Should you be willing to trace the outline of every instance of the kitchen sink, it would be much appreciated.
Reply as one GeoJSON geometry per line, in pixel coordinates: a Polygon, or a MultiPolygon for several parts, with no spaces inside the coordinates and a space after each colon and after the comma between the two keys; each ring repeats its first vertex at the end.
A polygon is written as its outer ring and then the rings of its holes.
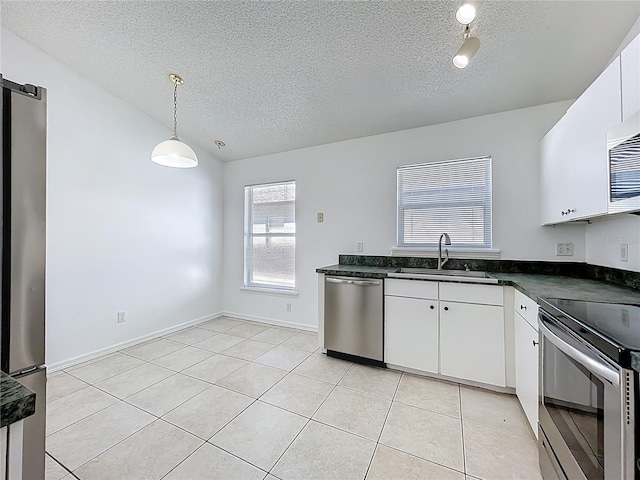
{"type": "Polygon", "coordinates": [[[497,284],[498,280],[489,276],[486,272],[476,271],[439,269],[417,268],[400,268],[397,272],[389,273],[387,277],[396,278],[412,278],[416,279],[443,280],[456,280],[477,283],[486,283],[497,284]]]}

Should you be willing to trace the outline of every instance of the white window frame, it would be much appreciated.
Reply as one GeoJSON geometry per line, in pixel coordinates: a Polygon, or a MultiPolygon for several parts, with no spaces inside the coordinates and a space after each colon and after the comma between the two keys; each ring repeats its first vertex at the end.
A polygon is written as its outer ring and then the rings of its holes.
{"type": "Polygon", "coordinates": [[[468,158],[402,166],[397,168],[397,247],[391,250],[393,255],[403,255],[413,250],[420,251],[426,256],[430,256],[439,243],[435,242],[413,243],[406,243],[404,237],[404,212],[413,208],[424,208],[430,205],[441,207],[467,205],[484,206],[484,223],[489,226],[485,231],[485,238],[483,244],[466,244],[456,243],[456,239],[452,236],[452,246],[447,247],[454,258],[479,258],[475,254],[480,251],[484,258],[499,258],[499,250],[492,249],[492,202],[493,198],[492,185],[492,156],[481,156],[468,158]],[[480,160],[488,160],[487,181],[490,187],[488,191],[488,200],[463,202],[459,200],[450,202],[431,203],[427,202],[420,204],[413,203],[411,207],[402,208],[407,204],[402,191],[401,171],[411,168],[421,168],[428,169],[432,167],[480,160]]]}
{"type": "MultiPolygon", "coordinates": [[[[248,280],[251,278],[252,266],[252,256],[247,254],[252,243],[252,239],[256,237],[269,238],[296,238],[296,233],[277,232],[253,233],[251,228],[253,224],[253,189],[257,187],[263,187],[292,184],[295,186],[295,180],[288,180],[286,181],[274,182],[250,185],[245,185],[244,226],[244,279],[241,291],[256,293],[263,293],[290,296],[297,296],[298,294],[295,287],[296,283],[295,266],[295,245],[294,248],[294,273],[293,286],[287,286],[263,283],[253,283],[248,280]]],[[[293,203],[295,212],[295,205],[296,201],[294,198],[293,203]]]]}

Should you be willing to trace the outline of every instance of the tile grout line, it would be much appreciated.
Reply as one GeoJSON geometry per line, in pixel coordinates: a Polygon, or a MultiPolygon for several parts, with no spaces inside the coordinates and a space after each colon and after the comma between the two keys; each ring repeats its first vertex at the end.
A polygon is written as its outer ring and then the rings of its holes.
{"type": "Polygon", "coordinates": [[[404,377],[404,372],[402,372],[395,387],[393,396],[392,397],[379,434],[377,439],[375,442],[374,452],[373,453],[366,469],[364,479],[366,479],[372,465],[379,446],[381,437],[385,427],[398,390],[403,377],[404,377]]]}
{"type": "MultiPolygon", "coordinates": [[[[122,400],[107,392],[97,389],[101,392],[106,394],[116,399],[116,402],[108,405],[88,415],[69,424],[64,427],[57,430],[48,434],[46,432],[46,426],[45,428],[45,439],[48,437],[58,433],[67,428],[80,422],[81,421],[86,419],[118,403],[118,401],[122,401],[122,400]]],[[[94,387],[93,385],[89,385],[90,387],[94,387]]],[[[44,424],[46,425],[46,419],[44,424]]]]}
{"type": "MultiPolygon", "coordinates": [[[[407,452],[396,447],[391,446],[379,443],[378,445],[396,451],[414,458],[424,462],[438,466],[459,474],[466,475],[465,472],[456,469],[450,466],[431,460],[424,458],[412,453],[407,452]]],[[[473,477],[474,479],[477,477],[473,477]]]]}
{"type": "MultiPolygon", "coordinates": [[[[312,414],[310,417],[302,417],[307,419],[307,421],[303,427],[294,438],[292,441],[278,458],[272,467],[270,468],[268,473],[271,474],[271,471],[276,467],[278,463],[289,450],[295,441],[302,432],[306,429],[309,424],[313,419],[313,417],[331,395],[335,390],[337,388],[338,384],[344,377],[353,366],[353,362],[343,374],[335,385],[329,393],[312,414]]],[[[282,410],[289,411],[284,409],[282,410]]],[[[287,374],[284,378],[286,378],[287,374]]]]}
{"type": "Polygon", "coordinates": [[[165,478],[172,472],[192,456],[203,446],[208,442],[205,441],[201,444],[192,452],[179,462],[173,467],[164,475],[159,479],[161,480],[165,478]]]}
{"type": "MultiPolygon", "coordinates": [[[[253,401],[226,423],[212,435],[209,439],[205,439],[191,432],[160,417],[137,406],[130,403],[126,399],[151,387],[156,385],[161,382],[176,375],[182,372],[166,369],[173,373],[167,377],[152,384],[139,391],[134,393],[123,399],[103,390],[95,385],[85,381],[75,376],[71,373],[63,370],[63,372],[84,383],[88,386],[95,388],[100,391],[117,400],[113,403],[77,421],[72,423],[57,431],[51,434],[57,433],[77,423],[105,410],[105,409],[118,404],[120,402],[131,406],[153,417],[154,419],[148,424],[144,426],[112,445],[110,447],[91,458],[77,468],[76,470],[80,468],[96,458],[101,455],[105,453],[126,440],[143,429],[147,427],[153,423],[158,420],[162,421],[172,426],[181,430],[190,435],[202,440],[202,444],[197,447],[187,458],[190,456],[203,445],[207,443],[217,448],[221,448],[216,445],[213,445],[209,440],[218,433],[253,404],[258,401],[258,398],[254,398],[250,396],[235,391],[218,384],[209,382],[205,380],[199,379],[186,374],[182,374],[183,375],[197,380],[202,381],[210,385],[207,389],[213,386],[227,390],[237,394],[240,394],[249,398],[252,398],[253,401]]],[[[157,366],[151,362],[154,360],[146,360],[135,357],[119,351],[113,353],[121,353],[129,357],[135,358],[143,362],[142,364],[114,375],[115,376],[126,372],[147,364],[157,366]]],[[[202,391],[191,397],[172,409],[168,412],[163,415],[165,415],[176,408],[177,408],[201,393],[206,390],[206,389],[202,391]]],[[[241,460],[254,466],[264,472],[264,470],[256,465],[251,464],[250,462],[235,455],[230,452],[227,452],[228,453],[241,460]]],[[[62,463],[58,462],[75,478],[78,478],[74,473],[65,467],[62,463]]],[[[222,353],[216,352],[207,351],[214,354],[212,356],[221,354],[222,353]]],[[[283,379],[287,377],[291,372],[287,372],[283,378],[283,379]]],[[[108,379],[106,378],[105,379],[101,379],[98,383],[108,379]]],[[[304,359],[306,360],[312,353],[311,353],[304,359]]],[[[301,415],[296,414],[304,418],[307,418],[301,415]]],[[[168,355],[176,352],[172,352],[166,355],[168,355]]],[[[156,358],[160,358],[164,355],[162,355],[156,358]]],[[[273,406],[276,408],[280,408],[281,407],[273,406]]],[[[288,412],[288,410],[282,409],[283,410],[288,412]]],[[[46,453],[51,456],[49,452],[46,453]]],[[[180,342],[173,342],[176,343],[182,343],[180,342]]],[[[66,395],[60,398],[64,398],[66,395]]],[[[222,450],[226,452],[224,449],[220,449],[222,450]]],[[[293,346],[289,348],[294,348],[293,346]]],[[[200,350],[205,350],[204,348],[200,350]]],[[[227,356],[226,354],[222,356],[227,356]]],[[[95,361],[91,363],[96,363],[95,361]]],[[[289,413],[294,413],[293,411],[289,413]]],[[[182,350],[180,349],[175,351],[182,350]]],[[[233,373],[238,370],[235,370],[233,373]]],[[[307,420],[310,421],[310,419],[307,420]]],[[[108,377],[109,378],[113,377],[108,377]]]]}
{"type": "MultiPolygon", "coordinates": [[[[203,441],[203,444],[208,442],[208,440],[201,437],[191,432],[160,417],[137,406],[132,404],[125,399],[121,399],[109,393],[110,392],[105,392],[92,384],[87,384],[113,397],[118,401],[104,408],[99,410],[96,412],[61,429],[54,433],[57,433],[72,425],[88,418],[96,414],[101,412],[107,408],[116,405],[120,402],[131,406],[155,418],[149,424],[145,425],[139,429],[112,445],[110,447],[91,458],[77,468],[76,470],[80,468],[96,458],[110,450],[117,445],[121,443],[132,436],[156,421],[160,420],[185,432],[203,441]]],[[[153,386],[162,381],[172,377],[180,373],[181,372],[174,372],[173,374],[158,382],[149,386],[144,389],[129,396],[128,398],[149,388],[153,386]]],[[[255,400],[244,409],[235,416],[231,421],[234,419],[250,406],[258,400],[253,399],[255,400]]],[[[203,392],[199,392],[199,393],[190,398],[184,402],[177,406],[179,406],[193,398],[203,392]]],[[[212,386],[217,386],[221,388],[225,388],[215,384],[211,384],[211,383],[204,381],[212,386]]],[[[225,427],[229,422],[222,427],[218,431],[225,427]]],[[[170,410],[171,411],[179,407],[175,407],[174,409],[170,410]]],[[[79,478],[74,475],[74,478],[79,478]]],[[[151,363],[146,361],[145,361],[145,363],[151,363]]],[[[233,390],[227,389],[225,389],[231,391],[233,390]]],[[[194,377],[188,377],[191,378],[196,378],[194,377]]]]}
{"type": "MultiPolygon", "coordinates": [[[[66,471],[74,478],[78,479],[78,477],[70,470],[56,458],[48,452],[45,452],[45,457],[48,456],[59,465],[66,471]]],[[[65,477],[67,476],[66,474],[65,477]]]]}
{"type": "MultiPolygon", "coordinates": [[[[98,382],[104,381],[131,370],[140,366],[141,364],[130,368],[126,368],[113,375],[103,378],[101,378],[98,382]]],[[[93,386],[93,382],[92,384],[73,374],[76,369],[70,371],[66,370],[61,371],[72,376],[77,379],[89,384],[89,385],[93,386]]],[[[121,354],[129,358],[133,358],[145,362],[145,361],[132,356],[125,354],[121,354]]],[[[78,368],[84,368],[99,362],[97,361],[91,364],[84,367],[80,367],[78,368]]],[[[114,353],[120,353],[119,351],[114,353]]],[[[108,357],[111,358],[113,357],[108,357]]]]}
{"type": "Polygon", "coordinates": [[[463,409],[462,404],[462,390],[459,384],[458,386],[459,403],[460,409],[460,418],[462,447],[463,463],[463,467],[464,472],[465,476],[467,473],[465,440],[464,433],[463,409]]]}

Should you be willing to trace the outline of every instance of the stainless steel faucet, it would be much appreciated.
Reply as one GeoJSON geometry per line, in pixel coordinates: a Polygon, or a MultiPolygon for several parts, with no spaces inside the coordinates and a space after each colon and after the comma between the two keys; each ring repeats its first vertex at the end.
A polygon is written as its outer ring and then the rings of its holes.
{"type": "Polygon", "coordinates": [[[447,233],[442,233],[439,239],[438,248],[438,265],[437,270],[441,270],[445,263],[449,260],[449,256],[448,249],[445,248],[446,259],[442,260],[442,243],[443,237],[445,240],[445,245],[451,245],[451,239],[447,233]]]}

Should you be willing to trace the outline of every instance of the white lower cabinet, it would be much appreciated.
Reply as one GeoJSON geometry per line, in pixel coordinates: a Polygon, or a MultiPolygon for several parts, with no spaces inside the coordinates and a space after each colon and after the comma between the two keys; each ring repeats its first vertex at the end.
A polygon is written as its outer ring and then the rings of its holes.
{"type": "Polygon", "coordinates": [[[528,420],[534,433],[537,438],[538,432],[538,413],[539,391],[538,382],[539,359],[538,355],[539,351],[539,337],[538,333],[527,321],[527,320],[517,312],[515,314],[515,346],[516,368],[516,393],[528,420]]]}
{"type": "Polygon", "coordinates": [[[385,299],[385,350],[384,357],[386,363],[427,372],[438,373],[439,350],[438,346],[439,342],[437,300],[429,300],[423,299],[391,296],[387,295],[385,299]]]}
{"type": "Polygon", "coordinates": [[[505,351],[504,328],[504,314],[502,306],[459,303],[440,301],[440,374],[502,387],[506,386],[505,379],[505,351]]]}

